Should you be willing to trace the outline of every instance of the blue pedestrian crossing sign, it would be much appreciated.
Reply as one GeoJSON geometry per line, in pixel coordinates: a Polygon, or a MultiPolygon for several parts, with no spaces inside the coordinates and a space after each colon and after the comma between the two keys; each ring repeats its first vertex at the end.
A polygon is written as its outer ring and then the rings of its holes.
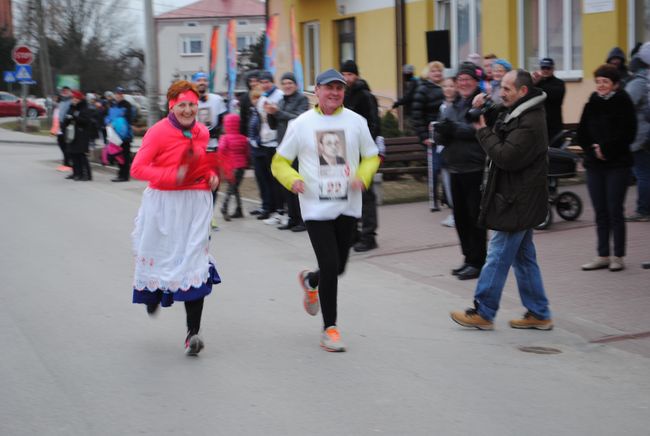
{"type": "Polygon", "coordinates": [[[12,71],[5,71],[3,74],[3,78],[4,82],[8,83],[12,83],[16,82],[16,78],[14,72],[12,71]]]}
{"type": "Polygon", "coordinates": [[[32,80],[32,71],[31,66],[27,65],[16,65],[15,77],[18,82],[31,82],[32,80]]]}

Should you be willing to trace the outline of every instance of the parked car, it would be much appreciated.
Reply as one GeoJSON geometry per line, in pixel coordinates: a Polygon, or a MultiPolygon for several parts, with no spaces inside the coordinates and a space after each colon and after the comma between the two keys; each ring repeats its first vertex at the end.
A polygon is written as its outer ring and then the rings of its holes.
{"type": "MultiPolygon", "coordinates": [[[[9,93],[0,91],[0,116],[21,116],[21,99],[9,93]]],[[[32,101],[27,100],[27,117],[34,118],[44,115],[46,113],[46,109],[42,106],[32,101]]]]}

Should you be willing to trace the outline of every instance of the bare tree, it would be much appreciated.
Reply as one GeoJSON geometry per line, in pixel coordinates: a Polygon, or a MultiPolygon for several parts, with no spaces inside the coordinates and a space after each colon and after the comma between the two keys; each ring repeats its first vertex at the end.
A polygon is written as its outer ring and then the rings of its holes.
{"type": "Polygon", "coordinates": [[[39,64],[37,66],[42,75],[51,79],[54,74],[78,74],[81,80],[82,88],[86,90],[99,90],[110,89],[119,84],[127,85],[142,79],[133,76],[137,69],[133,62],[132,50],[136,51],[140,44],[131,48],[134,28],[132,9],[125,0],[49,0],[45,2],[41,0],[29,0],[18,4],[17,23],[16,27],[18,38],[34,47],[38,47],[39,64]]]}

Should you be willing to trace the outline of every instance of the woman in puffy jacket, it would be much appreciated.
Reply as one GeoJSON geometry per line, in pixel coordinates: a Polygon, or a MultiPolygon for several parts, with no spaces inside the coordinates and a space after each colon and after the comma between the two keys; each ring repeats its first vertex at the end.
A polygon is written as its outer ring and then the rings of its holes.
{"type": "Polygon", "coordinates": [[[429,144],[429,123],[433,121],[437,121],[439,116],[439,109],[444,100],[444,95],[441,85],[444,78],[444,64],[438,61],[429,62],[426,78],[424,76],[416,90],[412,105],[412,123],[418,137],[423,144],[429,144]]]}
{"type": "Polygon", "coordinates": [[[636,135],[637,122],[634,106],[628,94],[619,87],[621,80],[620,71],[614,66],[605,64],[595,70],[596,91],[590,97],[584,108],[577,131],[577,139],[584,152],[584,166],[586,170],[588,188],[596,216],[597,240],[597,257],[592,261],[581,266],[583,270],[592,270],[608,268],[612,271],[619,271],[625,268],[623,260],[626,247],[626,230],[623,205],[628,185],[633,158],[629,147],[636,135]],[[614,256],[610,258],[610,240],[613,236],[614,256]]]}
{"type": "Polygon", "coordinates": [[[211,293],[212,285],[220,282],[214,261],[209,253],[210,225],[212,214],[212,191],[218,187],[218,178],[210,166],[206,153],[209,136],[207,128],[196,120],[199,94],[196,86],[186,81],[176,81],[170,87],[167,94],[169,102],[169,115],[150,128],[145,135],[131,167],[131,176],[149,183],[143,194],[142,203],[136,218],[132,239],[135,261],[135,275],[133,285],[133,303],[145,304],[150,315],[158,311],[159,306],[168,307],[175,301],[183,301],[186,309],[187,331],[185,342],[185,354],[195,356],[205,347],[199,333],[204,297],[211,293]]]}

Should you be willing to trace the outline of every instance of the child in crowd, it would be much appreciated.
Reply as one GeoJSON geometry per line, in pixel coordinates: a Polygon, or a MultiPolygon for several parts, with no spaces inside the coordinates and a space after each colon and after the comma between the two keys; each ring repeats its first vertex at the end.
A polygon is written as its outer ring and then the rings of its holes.
{"type": "Polygon", "coordinates": [[[231,218],[243,218],[241,199],[239,191],[239,187],[243,178],[244,172],[248,165],[248,158],[249,154],[247,137],[240,133],[240,116],[236,114],[229,114],[224,119],[224,125],[225,133],[219,138],[219,149],[218,154],[224,168],[228,186],[227,193],[222,205],[221,212],[225,220],[229,222],[231,218]],[[230,199],[234,194],[237,207],[234,214],[229,215],[228,211],[228,207],[230,199]]]}

